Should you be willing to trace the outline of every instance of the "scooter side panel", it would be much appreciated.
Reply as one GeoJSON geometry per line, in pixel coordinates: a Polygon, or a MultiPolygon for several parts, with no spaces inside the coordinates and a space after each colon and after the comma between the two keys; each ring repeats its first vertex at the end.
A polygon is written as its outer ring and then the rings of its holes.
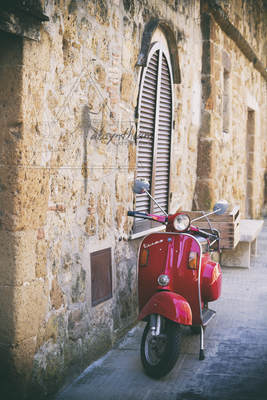
{"type": "Polygon", "coordinates": [[[201,295],[204,302],[209,302],[217,300],[220,296],[221,295],[222,281],[222,272],[219,264],[213,261],[209,260],[204,266],[203,264],[203,270],[201,284],[201,295]]]}
{"type": "Polygon", "coordinates": [[[175,293],[167,292],[159,292],[154,295],[149,301],[138,316],[138,320],[143,320],[149,315],[153,313],[159,314],[167,318],[180,324],[187,325],[192,325],[192,313],[189,305],[187,301],[181,296],[175,293]]]}

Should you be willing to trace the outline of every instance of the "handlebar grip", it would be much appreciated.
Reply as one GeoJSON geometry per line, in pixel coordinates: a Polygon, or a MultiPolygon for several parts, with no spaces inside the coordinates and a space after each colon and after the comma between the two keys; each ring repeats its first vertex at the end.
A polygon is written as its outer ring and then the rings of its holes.
{"type": "Polygon", "coordinates": [[[142,218],[148,219],[152,219],[152,216],[150,216],[146,213],[142,213],[133,211],[128,211],[127,214],[128,216],[142,218]]]}
{"type": "Polygon", "coordinates": [[[148,213],[143,213],[132,211],[128,211],[127,214],[129,216],[138,218],[142,218],[150,220],[154,220],[165,224],[167,221],[168,223],[167,217],[158,216],[154,215],[146,214],[148,213]]]}

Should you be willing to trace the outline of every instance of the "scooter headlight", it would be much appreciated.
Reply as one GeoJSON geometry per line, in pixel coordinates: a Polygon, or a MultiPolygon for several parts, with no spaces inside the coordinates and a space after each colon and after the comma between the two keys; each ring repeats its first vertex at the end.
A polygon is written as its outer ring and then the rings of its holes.
{"type": "Polygon", "coordinates": [[[188,215],[186,214],[181,214],[177,215],[173,222],[173,225],[176,230],[182,232],[188,230],[188,229],[190,226],[190,219],[188,215]]]}
{"type": "Polygon", "coordinates": [[[159,275],[158,282],[161,286],[167,286],[169,283],[170,279],[168,275],[161,275],[160,277],[159,275]]]}

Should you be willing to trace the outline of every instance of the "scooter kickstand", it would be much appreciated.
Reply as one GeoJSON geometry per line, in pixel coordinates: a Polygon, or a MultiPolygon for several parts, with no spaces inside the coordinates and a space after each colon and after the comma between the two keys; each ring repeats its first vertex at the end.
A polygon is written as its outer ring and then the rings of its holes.
{"type": "Polygon", "coordinates": [[[200,326],[200,349],[199,360],[204,360],[205,357],[204,352],[204,331],[203,326],[200,326]]]}

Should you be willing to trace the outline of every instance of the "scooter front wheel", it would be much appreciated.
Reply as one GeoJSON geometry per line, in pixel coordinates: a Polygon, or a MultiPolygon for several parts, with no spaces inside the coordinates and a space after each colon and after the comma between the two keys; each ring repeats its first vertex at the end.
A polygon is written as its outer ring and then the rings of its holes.
{"type": "Polygon", "coordinates": [[[141,360],[144,368],[148,375],[155,378],[159,378],[168,374],[172,369],[177,361],[180,352],[182,335],[180,325],[168,319],[164,318],[161,334],[159,337],[153,337],[151,340],[150,328],[150,324],[147,323],[142,337],[141,348],[141,360]]]}

